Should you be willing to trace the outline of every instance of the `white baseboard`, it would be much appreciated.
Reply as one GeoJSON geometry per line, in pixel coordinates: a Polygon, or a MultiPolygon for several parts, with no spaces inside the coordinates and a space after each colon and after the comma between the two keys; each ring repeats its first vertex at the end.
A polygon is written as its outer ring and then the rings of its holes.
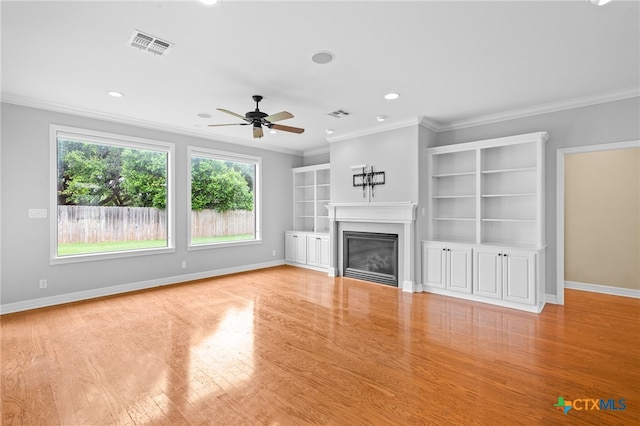
{"type": "Polygon", "coordinates": [[[594,284],[583,283],[570,281],[564,281],[565,288],[599,293],[620,296],[636,298],[640,298],[640,290],[636,289],[631,289],[616,287],[594,284]]]}
{"type": "Polygon", "coordinates": [[[558,304],[558,298],[556,295],[550,294],[545,294],[545,302],[548,303],[554,304],[558,304]]]}
{"type": "Polygon", "coordinates": [[[5,314],[40,308],[101,297],[115,295],[140,290],[169,285],[195,280],[202,279],[277,266],[283,265],[285,260],[274,261],[248,265],[202,272],[176,276],[113,286],[90,290],[17,302],[0,305],[0,314],[5,314]]]}

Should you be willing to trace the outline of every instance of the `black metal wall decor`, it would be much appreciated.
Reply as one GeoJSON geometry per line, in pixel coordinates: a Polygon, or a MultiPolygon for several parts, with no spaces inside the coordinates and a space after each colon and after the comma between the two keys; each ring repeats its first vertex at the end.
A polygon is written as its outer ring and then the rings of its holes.
{"type": "Polygon", "coordinates": [[[373,166],[369,167],[364,166],[366,167],[362,167],[362,172],[357,174],[353,174],[353,187],[363,187],[363,198],[366,197],[366,191],[367,187],[371,187],[371,196],[374,197],[375,193],[374,189],[376,185],[380,185],[385,184],[385,171],[377,172],[373,172],[373,166]]]}

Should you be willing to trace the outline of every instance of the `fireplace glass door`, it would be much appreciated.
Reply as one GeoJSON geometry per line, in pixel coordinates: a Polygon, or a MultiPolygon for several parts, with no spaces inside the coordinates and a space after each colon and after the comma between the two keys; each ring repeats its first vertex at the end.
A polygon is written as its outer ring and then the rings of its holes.
{"type": "Polygon", "coordinates": [[[344,231],[343,236],[343,276],[365,280],[398,287],[398,234],[390,234],[344,231]]]}

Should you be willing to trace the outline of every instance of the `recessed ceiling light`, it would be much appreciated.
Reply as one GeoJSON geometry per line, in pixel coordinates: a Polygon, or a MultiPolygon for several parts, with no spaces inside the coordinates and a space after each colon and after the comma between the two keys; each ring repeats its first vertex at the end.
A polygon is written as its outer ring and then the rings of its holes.
{"type": "Polygon", "coordinates": [[[609,3],[612,0],[590,0],[590,3],[597,6],[603,6],[609,3]]]}
{"type": "Polygon", "coordinates": [[[400,95],[397,93],[389,93],[383,96],[387,100],[394,100],[398,98],[399,98],[400,95]]]}
{"type": "Polygon", "coordinates": [[[124,96],[124,94],[120,92],[114,91],[108,91],[107,94],[113,97],[119,98],[124,96]]]}
{"type": "Polygon", "coordinates": [[[335,57],[333,53],[326,51],[321,51],[323,52],[318,52],[314,54],[311,58],[312,62],[316,63],[317,64],[326,64],[332,62],[334,58],[335,57]]]}
{"type": "Polygon", "coordinates": [[[276,134],[277,132],[276,130],[272,129],[268,132],[271,134],[276,134]]]}
{"type": "Polygon", "coordinates": [[[204,5],[209,6],[214,6],[218,4],[219,0],[200,0],[198,1],[204,5]]]}
{"type": "Polygon", "coordinates": [[[204,112],[202,113],[197,114],[198,117],[206,119],[211,118],[212,116],[211,114],[204,112]]]}
{"type": "Polygon", "coordinates": [[[325,129],[325,133],[327,134],[331,134],[335,132],[334,131],[333,129],[325,129]]]}
{"type": "Polygon", "coordinates": [[[389,116],[383,115],[378,115],[377,117],[376,115],[376,120],[380,122],[381,122],[385,121],[388,117],[389,116]]]}

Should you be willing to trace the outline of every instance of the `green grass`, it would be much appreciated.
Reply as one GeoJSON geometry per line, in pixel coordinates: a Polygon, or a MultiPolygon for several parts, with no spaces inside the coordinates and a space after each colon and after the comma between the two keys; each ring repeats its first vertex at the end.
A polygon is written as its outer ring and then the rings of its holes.
{"type": "Polygon", "coordinates": [[[103,242],[99,243],[68,243],[58,244],[58,256],[66,256],[71,255],[92,253],[121,251],[141,249],[166,247],[167,243],[166,240],[144,240],[140,241],[103,242]]]}
{"type": "MultiPolygon", "coordinates": [[[[144,240],[142,241],[130,241],[112,242],[90,243],[64,243],[58,245],[58,256],[65,256],[82,254],[112,252],[166,247],[167,243],[166,240],[144,240]]],[[[254,238],[253,234],[238,235],[215,237],[202,237],[193,239],[191,244],[202,244],[243,240],[250,240],[254,238]]]]}

